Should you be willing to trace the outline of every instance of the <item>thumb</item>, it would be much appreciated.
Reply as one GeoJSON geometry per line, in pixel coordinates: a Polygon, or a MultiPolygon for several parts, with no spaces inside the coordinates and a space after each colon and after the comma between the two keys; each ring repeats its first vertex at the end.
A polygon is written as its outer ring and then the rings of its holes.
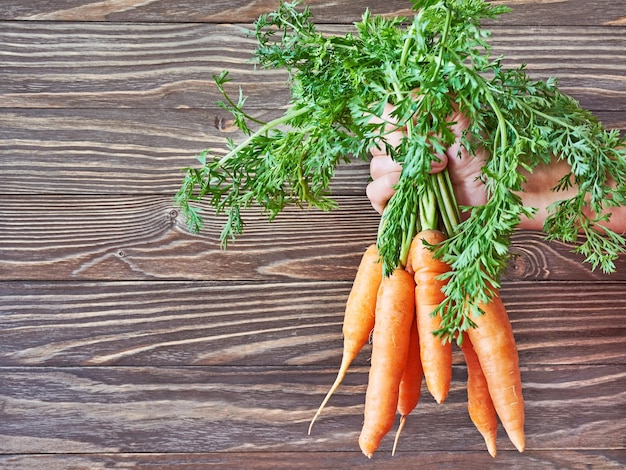
{"type": "Polygon", "coordinates": [[[431,167],[430,174],[433,174],[438,173],[442,171],[447,167],[448,161],[448,156],[445,152],[444,154],[435,154],[436,160],[433,160],[431,167]]]}

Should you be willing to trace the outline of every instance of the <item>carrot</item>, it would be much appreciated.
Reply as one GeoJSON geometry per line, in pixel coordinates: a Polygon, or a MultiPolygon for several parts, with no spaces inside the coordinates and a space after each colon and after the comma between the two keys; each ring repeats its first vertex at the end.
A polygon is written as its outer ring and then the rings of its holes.
{"type": "Polygon", "coordinates": [[[400,414],[400,423],[394,441],[392,455],[394,455],[400,435],[405,425],[407,417],[418,404],[421,392],[421,386],[423,373],[419,349],[419,341],[415,316],[414,316],[410,332],[407,362],[401,380],[399,387],[399,394],[397,410],[400,414]]]}
{"type": "Polygon", "coordinates": [[[525,447],[524,422],[524,402],[522,394],[521,379],[517,350],[511,325],[505,308],[500,297],[496,294],[489,303],[479,305],[484,313],[473,318],[476,327],[468,330],[467,335],[472,343],[488,385],[489,393],[492,399],[497,414],[511,441],[521,453],[525,447]]]}
{"type": "Polygon", "coordinates": [[[406,366],[409,348],[411,324],[415,315],[414,290],[414,282],[412,276],[403,269],[399,268],[383,279],[377,297],[370,370],[365,400],[364,421],[359,438],[359,445],[363,453],[370,459],[379,446],[382,439],[389,431],[393,424],[398,403],[400,383],[406,366]]]}
{"type": "Polygon", "coordinates": [[[436,278],[450,269],[447,264],[433,257],[433,252],[429,245],[435,245],[445,240],[445,235],[437,230],[423,230],[414,237],[409,252],[409,261],[414,272],[416,305],[417,325],[423,371],[428,390],[438,403],[443,403],[449,393],[452,371],[452,345],[449,341],[445,343],[432,333],[440,328],[441,317],[432,315],[435,309],[445,298],[441,289],[447,282],[436,278]]]}
{"type": "Polygon", "coordinates": [[[310,434],[314,423],[331,397],[343,380],[350,365],[363,347],[368,341],[373,328],[377,294],[382,278],[382,264],[379,259],[379,253],[376,245],[372,244],[366,250],[363,255],[359,266],[346,304],[342,331],[343,335],[343,349],[342,358],[337,377],[310,423],[308,433],[310,434]]]}
{"type": "Polygon", "coordinates": [[[471,420],[484,438],[489,453],[492,457],[496,457],[497,416],[489,391],[487,382],[475,351],[468,335],[464,335],[461,347],[466,362],[468,378],[467,380],[468,410],[471,420]]]}

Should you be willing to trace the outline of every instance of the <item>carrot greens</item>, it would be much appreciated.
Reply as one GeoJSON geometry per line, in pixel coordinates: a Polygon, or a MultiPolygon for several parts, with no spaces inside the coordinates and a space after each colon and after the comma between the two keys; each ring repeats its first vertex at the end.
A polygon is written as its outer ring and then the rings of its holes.
{"type": "Polygon", "coordinates": [[[233,114],[235,123],[247,138],[239,144],[229,140],[229,152],[222,156],[205,151],[198,157],[201,166],[188,169],[176,198],[193,231],[202,229],[202,217],[197,203],[204,200],[218,212],[228,215],[220,238],[224,246],[244,230],[243,210],[253,205],[261,206],[271,221],[289,204],[331,210],[336,206],[329,189],[336,166],[350,161],[350,156],[366,160],[373,145],[384,145],[394,159],[403,165],[396,191],[382,217],[377,243],[386,277],[404,265],[408,246],[426,214],[448,236],[437,249],[437,255],[451,266],[445,289],[446,298],[439,308],[443,320],[438,334],[447,341],[473,326],[472,316],[481,313],[479,303],[487,303],[499,287],[499,278],[508,261],[511,236],[523,216],[531,216],[536,209],[524,206],[519,196],[527,172],[555,157],[569,162],[570,171],[554,190],[578,187],[576,195],[553,205],[544,227],[547,237],[573,243],[591,265],[611,273],[614,261],[625,249],[625,238],[605,227],[606,218],[589,215],[626,202],[626,176],[625,139],[616,131],[607,131],[597,119],[573,99],[559,91],[555,80],[531,80],[523,67],[506,68],[501,57],[492,58],[484,22],[506,12],[508,8],[478,0],[413,0],[414,18],[373,17],[367,10],[351,30],[343,35],[326,35],[317,30],[309,9],[298,2],[281,2],[276,11],[259,16],[252,32],[258,43],[254,54],[259,67],[286,70],[291,97],[282,116],[264,123],[244,111],[246,98],[231,99],[225,91],[228,72],[213,77],[226,99],[221,105],[233,114]],[[489,196],[486,204],[468,209],[470,215],[461,223],[447,176],[429,176],[432,161],[456,140],[446,120],[456,105],[472,122],[462,143],[472,155],[481,146],[491,151],[481,173],[489,196]],[[398,148],[385,143],[385,123],[371,117],[381,117],[386,103],[395,105],[394,118],[408,131],[398,148]]]}

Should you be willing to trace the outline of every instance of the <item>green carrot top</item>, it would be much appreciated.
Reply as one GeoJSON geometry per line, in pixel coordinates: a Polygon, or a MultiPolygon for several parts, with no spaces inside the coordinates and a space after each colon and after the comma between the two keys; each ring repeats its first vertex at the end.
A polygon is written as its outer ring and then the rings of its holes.
{"type": "Polygon", "coordinates": [[[261,206],[271,220],[289,204],[330,210],[335,207],[329,188],[336,167],[354,157],[368,160],[371,147],[381,144],[402,167],[401,177],[381,219],[377,243],[386,275],[404,262],[407,244],[419,228],[438,227],[449,237],[437,249],[437,255],[451,265],[442,312],[442,337],[448,339],[472,326],[471,315],[480,314],[478,303],[489,301],[508,262],[511,236],[523,216],[530,217],[536,209],[524,206],[519,196],[525,178],[521,170],[531,171],[554,157],[568,161],[570,170],[553,190],[579,188],[575,195],[552,205],[544,226],[547,240],[557,239],[576,244],[575,249],[594,267],[610,273],[619,254],[625,252],[626,240],[603,225],[607,217],[587,215],[626,204],[626,140],[616,131],[606,130],[599,121],[572,98],[559,91],[555,80],[530,80],[523,67],[509,69],[490,55],[489,34],[480,23],[509,10],[480,0],[413,0],[414,18],[392,18],[373,16],[367,10],[351,31],[339,37],[318,32],[308,9],[298,2],[280,4],[277,11],[259,16],[252,33],[257,39],[255,58],[260,67],[287,70],[291,99],[284,114],[271,122],[262,122],[245,112],[242,92],[235,102],[224,90],[229,72],[213,77],[226,99],[220,105],[229,110],[246,139],[238,144],[229,140],[229,150],[225,157],[202,152],[199,168],[188,168],[176,199],[194,232],[203,226],[197,202],[203,200],[227,218],[220,238],[224,246],[245,228],[241,211],[253,205],[261,206]],[[456,140],[447,119],[456,105],[472,124],[460,142],[472,156],[480,146],[490,151],[481,173],[489,199],[484,205],[468,208],[469,216],[460,223],[453,192],[445,173],[435,177],[429,174],[432,161],[456,140]],[[399,146],[393,148],[385,142],[385,123],[371,117],[381,117],[386,103],[395,105],[393,117],[407,131],[399,146]]]}

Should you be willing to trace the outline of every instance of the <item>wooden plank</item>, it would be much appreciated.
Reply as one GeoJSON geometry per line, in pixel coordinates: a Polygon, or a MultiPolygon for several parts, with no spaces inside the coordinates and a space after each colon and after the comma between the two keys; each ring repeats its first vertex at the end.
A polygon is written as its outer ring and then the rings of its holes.
{"type": "Polygon", "coordinates": [[[626,450],[561,449],[550,451],[526,451],[522,457],[511,451],[500,451],[495,460],[482,451],[431,451],[415,449],[407,452],[398,452],[393,458],[387,454],[377,455],[374,462],[366,461],[360,452],[269,452],[157,453],[61,454],[47,455],[19,454],[0,457],[0,465],[13,470],[31,470],[35,468],[45,468],[49,470],[65,470],[69,468],[88,468],[94,470],[109,468],[166,468],[170,470],[186,470],[190,468],[205,468],[232,469],[253,468],[257,470],[296,469],[355,469],[369,465],[381,469],[413,468],[418,461],[421,468],[468,468],[486,470],[506,468],[510,470],[545,470],[549,468],[588,469],[622,470],[626,464],[626,450]]]}
{"type": "MultiPolygon", "coordinates": [[[[339,363],[341,351],[341,327],[344,307],[351,285],[350,281],[239,282],[74,282],[0,282],[0,366],[56,366],[101,365],[139,366],[143,365],[164,366],[295,366],[322,365],[335,368],[339,363]]],[[[500,291],[513,325],[522,365],[626,364],[626,327],[623,320],[626,303],[624,282],[544,282],[506,281],[500,291]]],[[[363,351],[355,364],[366,365],[369,359],[369,352],[363,351]]],[[[455,362],[464,362],[456,351],[455,362]]]]}
{"type": "Polygon", "coordinates": [[[346,265],[351,273],[365,247],[374,240],[379,217],[364,198],[355,201],[345,198],[339,203],[342,208],[329,213],[288,208],[272,225],[257,210],[249,213],[246,239],[239,239],[228,252],[220,249],[218,237],[223,219],[207,220],[207,229],[201,237],[188,235],[171,197],[103,197],[99,196],[78,198],[74,196],[14,197],[5,196],[0,211],[0,219],[3,225],[0,235],[0,279],[7,279],[129,279],[189,279],[246,280],[297,278],[346,279],[346,265]]]}
{"type": "MultiPolygon", "coordinates": [[[[305,367],[197,367],[125,367],[1,368],[3,379],[0,385],[3,418],[0,424],[0,453],[104,453],[301,452],[304,458],[314,452],[358,452],[357,439],[362,421],[362,405],[368,367],[355,367],[321,417],[311,435],[307,436],[308,423],[333,378],[334,370],[305,367]]],[[[625,394],[626,376],[623,365],[524,367],[522,373],[527,414],[526,427],[528,454],[507,453],[513,448],[500,428],[498,443],[500,451],[517,465],[532,461],[535,451],[560,451],[566,449],[613,453],[622,449],[626,422],[625,394]]],[[[485,451],[482,438],[474,428],[466,412],[465,369],[454,367],[452,390],[444,405],[437,405],[424,389],[420,403],[405,427],[399,446],[402,455],[422,451],[456,453],[485,451]]],[[[372,462],[388,462],[393,436],[388,435],[372,462]]]]}
{"type": "MultiPolygon", "coordinates": [[[[287,75],[282,71],[254,70],[250,62],[255,45],[253,38],[246,38],[240,25],[182,24],[140,24],[108,23],[0,22],[0,102],[2,107],[74,107],[191,108],[212,106],[219,97],[211,76],[228,68],[234,81],[228,89],[236,93],[241,85],[246,94],[253,97],[248,104],[254,107],[271,109],[287,103],[289,98],[285,82],[287,75]]],[[[570,94],[592,111],[620,110],[619,102],[626,98],[626,83],[623,78],[626,60],[626,28],[578,26],[574,27],[532,27],[513,25],[493,27],[493,56],[504,54],[508,65],[517,66],[525,62],[532,78],[558,77],[562,91],[570,94]]],[[[323,28],[327,33],[344,34],[347,28],[334,25],[323,28]]]]}
{"type": "MultiPolygon", "coordinates": [[[[69,0],[33,0],[26,2],[19,0],[4,0],[0,6],[0,19],[50,21],[103,21],[178,22],[224,22],[253,21],[258,15],[276,9],[277,0],[215,0],[208,2],[161,0],[129,0],[109,2],[94,0],[89,1],[69,0]]],[[[624,25],[624,11],[619,2],[604,0],[562,0],[558,1],[516,0],[505,0],[492,3],[509,5],[514,10],[501,19],[510,23],[530,25],[541,24],[578,25],[605,24],[624,25]]],[[[408,0],[369,1],[359,0],[340,2],[325,0],[309,0],[305,3],[310,6],[316,21],[333,23],[358,21],[363,11],[368,7],[374,14],[403,15],[412,15],[408,0]]]]}
{"type": "MultiPolygon", "coordinates": [[[[341,316],[362,249],[374,239],[379,219],[362,193],[369,173],[364,162],[340,170],[333,187],[341,208],[329,214],[289,209],[272,225],[256,210],[249,211],[246,234],[225,253],[216,243],[222,218],[209,217],[207,229],[198,237],[188,234],[171,198],[180,181],[180,167],[195,163],[192,155],[207,147],[222,151],[227,135],[215,129],[215,121],[226,117],[214,104],[219,97],[210,75],[225,68],[233,69],[233,91],[242,84],[254,114],[268,115],[288,99],[282,72],[255,72],[248,62],[254,45],[239,28],[277,5],[275,0],[219,0],[208,2],[160,0],[6,0],[0,3],[0,406],[0,467],[13,469],[142,467],[181,468],[357,468],[368,464],[381,468],[443,467],[535,469],[626,468],[626,356],[624,324],[626,257],[619,259],[617,275],[607,276],[584,269],[564,244],[543,242],[538,232],[515,232],[511,262],[502,290],[519,346],[527,410],[528,451],[518,455],[500,430],[498,459],[490,459],[465,410],[465,370],[459,351],[455,351],[453,388],[445,406],[436,405],[427,392],[404,432],[397,457],[390,457],[391,435],[371,463],[357,449],[370,346],[366,347],[310,436],[305,435],[308,422],[334,377],[341,353],[341,316]]],[[[624,68],[626,44],[625,14],[620,2],[575,0],[507,0],[516,10],[492,28],[494,52],[505,54],[510,65],[526,62],[533,77],[560,76],[561,86],[613,127],[626,129],[624,68]]],[[[322,30],[341,34],[368,4],[375,13],[398,13],[409,5],[406,0],[342,2],[311,0],[322,30]]]]}
{"type": "Polygon", "coordinates": [[[226,147],[226,135],[215,128],[213,121],[220,111],[174,110],[163,109],[156,112],[147,110],[119,109],[5,109],[0,112],[0,192],[7,194],[11,193],[116,194],[122,192],[133,194],[159,193],[174,195],[182,178],[181,167],[198,165],[194,156],[206,147],[220,154],[226,147]]]}
{"type": "MultiPolygon", "coordinates": [[[[206,148],[216,155],[223,155],[227,148],[227,138],[243,141],[243,133],[223,132],[216,127],[216,120],[231,118],[227,112],[213,108],[205,110],[127,109],[0,109],[0,194],[72,194],[84,196],[90,194],[164,195],[172,198],[180,186],[183,177],[182,168],[200,166],[194,156],[206,148]]],[[[353,164],[339,167],[331,188],[334,195],[363,195],[369,176],[368,163],[354,160],[353,164]]],[[[272,119],[279,116],[277,112],[259,111],[254,114],[261,119],[272,119]]],[[[621,118],[613,113],[605,113],[608,119],[616,119],[615,124],[620,124],[621,118]]],[[[626,112],[623,121],[626,129],[626,112]]]]}
{"type": "MultiPolygon", "coordinates": [[[[223,132],[216,127],[216,121],[230,119],[228,112],[216,109],[157,110],[137,109],[0,109],[0,194],[26,195],[45,194],[82,195],[97,194],[106,195],[160,195],[172,197],[180,187],[182,177],[181,168],[200,166],[194,156],[206,148],[216,155],[223,155],[227,148],[226,137],[242,142],[244,137],[241,133],[223,132]]],[[[369,176],[368,163],[354,160],[349,166],[342,164],[337,170],[331,189],[335,196],[363,196],[369,176]]],[[[605,126],[626,131],[626,110],[595,113],[605,126]]],[[[279,116],[276,111],[260,110],[254,115],[265,121],[279,116]]]]}
{"type": "MultiPolygon", "coordinates": [[[[228,280],[312,279],[317,280],[351,280],[363,250],[375,240],[380,219],[365,197],[337,197],[338,208],[330,212],[288,208],[271,223],[256,209],[243,214],[246,224],[245,233],[225,250],[220,248],[219,235],[224,219],[207,213],[205,230],[198,236],[190,235],[171,197],[151,196],[134,197],[118,196],[94,196],[86,197],[46,195],[42,196],[3,196],[0,210],[0,280],[53,280],[58,279],[113,280],[170,279],[228,280]]],[[[545,244],[539,234],[522,231],[514,234],[512,252],[515,257],[507,275],[509,279],[527,279],[578,280],[589,279],[626,280],[626,256],[617,261],[618,271],[610,275],[590,271],[589,266],[581,264],[582,258],[571,254],[572,246],[560,243],[545,244]]]]}
{"type": "MultiPolygon", "coordinates": [[[[194,107],[212,105],[217,97],[211,76],[228,66],[236,77],[238,72],[251,73],[249,62],[254,45],[251,39],[246,39],[241,26],[231,25],[165,24],[110,24],[38,23],[12,22],[0,24],[0,60],[3,65],[0,74],[3,106],[20,107],[45,107],[52,106],[75,107],[154,107],[157,102],[163,107],[173,108],[194,107]]],[[[284,82],[285,75],[268,73],[255,75],[258,80],[266,82],[271,75],[275,84],[284,82]]]]}

